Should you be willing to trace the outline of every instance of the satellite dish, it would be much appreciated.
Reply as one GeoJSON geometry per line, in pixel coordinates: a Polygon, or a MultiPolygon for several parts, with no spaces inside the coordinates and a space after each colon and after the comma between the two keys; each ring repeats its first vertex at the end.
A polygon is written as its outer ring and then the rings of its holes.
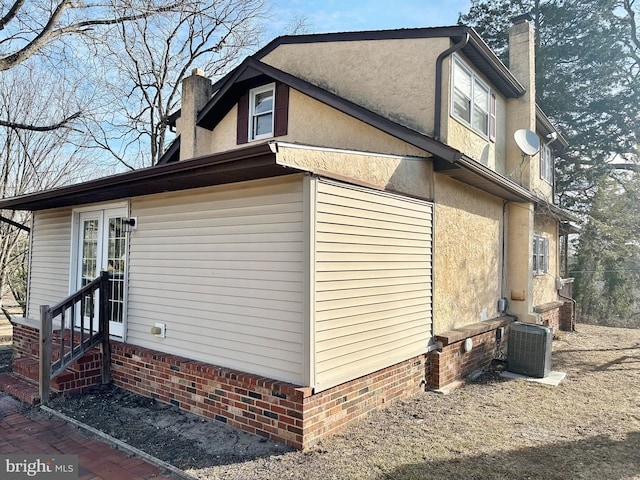
{"type": "Polygon", "coordinates": [[[540,149],[540,142],[539,138],[535,133],[530,130],[526,129],[518,129],[514,134],[514,139],[517,145],[520,149],[524,155],[532,156],[536,154],[540,149]]]}

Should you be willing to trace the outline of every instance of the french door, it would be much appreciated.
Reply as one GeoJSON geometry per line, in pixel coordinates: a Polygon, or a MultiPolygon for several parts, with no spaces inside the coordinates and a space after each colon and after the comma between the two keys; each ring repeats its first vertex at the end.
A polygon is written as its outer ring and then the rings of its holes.
{"type": "MultiPolygon", "coordinates": [[[[76,278],[76,291],[89,283],[98,276],[101,271],[106,271],[110,272],[109,289],[110,295],[108,312],[110,324],[110,335],[122,337],[124,332],[125,302],[125,279],[127,256],[127,235],[124,228],[124,222],[127,218],[128,211],[126,207],[80,212],[78,226],[76,278]]],[[[86,312],[80,314],[88,316],[90,309],[95,307],[88,305],[86,312]]],[[[76,321],[81,321],[79,316],[76,321]]],[[[85,326],[89,325],[85,320],[85,326]]]]}

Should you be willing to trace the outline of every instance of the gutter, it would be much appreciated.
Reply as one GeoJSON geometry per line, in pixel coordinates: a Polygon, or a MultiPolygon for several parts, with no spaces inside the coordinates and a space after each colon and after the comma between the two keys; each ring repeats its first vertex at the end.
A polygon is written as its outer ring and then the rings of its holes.
{"type": "Polygon", "coordinates": [[[444,59],[459,50],[465,47],[469,41],[470,37],[468,29],[464,34],[463,39],[438,55],[436,62],[436,73],[435,96],[434,130],[433,138],[438,141],[440,141],[441,129],[442,94],[442,71],[444,59]]]}
{"type": "Polygon", "coordinates": [[[271,148],[266,142],[255,145],[187,160],[149,167],[84,182],[0,200],[0,209],[32,211],[53,208],[99,202],[150,194],[189,189],[219,184],[206,180],[214,176],[220,178],[222,184],[244,179],[238,174],[237,169],[258,169],[276,165],[271,148]]]}

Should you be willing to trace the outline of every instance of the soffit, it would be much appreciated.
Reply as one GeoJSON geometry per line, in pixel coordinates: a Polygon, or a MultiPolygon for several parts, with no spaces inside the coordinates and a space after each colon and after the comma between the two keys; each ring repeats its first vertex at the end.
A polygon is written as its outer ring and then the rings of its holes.
{"type": "Polygon", "coordinates": [[[298,170],[276,164],[276,156],[268,143],[257,145],[219,154],[166,164],[102,178],[91,181],[36,193],[0,200],[0,209],[36,211],[46,209],[94,203],[158,193],[197,188],[298,173],[298,170]]]}
{"type": "Polygon", "coordinates": [[[453,163],[438,161],[434,162],[434,171],[472,186],[503,199],[514,202],[524,202],[535,201],[534,197],[528,190],[494,171],[475,161],[467,157],[463,157],[459,162],[453,163]]]}

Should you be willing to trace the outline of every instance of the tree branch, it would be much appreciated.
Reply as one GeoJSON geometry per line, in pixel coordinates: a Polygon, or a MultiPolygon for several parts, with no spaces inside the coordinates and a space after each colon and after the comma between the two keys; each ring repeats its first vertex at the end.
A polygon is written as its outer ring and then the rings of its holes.
{"type": "Polygon", "coordinates": [[[31,56],[37,51],[41,49],[54,35],[55,28],[63,14],[67,10],[72,7],[71,0],[63,0],[56,8],[47,22],[38,35],[23,48],[15,52],[0,59],[0,71],[5,71],[20,63],[31,56]]]}
{"type": "Polygon", "coordinates": [[[640,38],[638,34],[637,24],[635,18],[635,12],[633,8],[634,0],[623,0],[623,6],[627,13],[629,19],[629,23],[631,30],[630,41],[635,46],[635,50],[632,49],[629,53],[635,60],[639,67],[640,65],[640,54],[637,52],[640,52],[640,38]]]}
{"type": "MultiPolygon", "coordinates": [[[[66,34],[75,33],[80,33],[93,27],[120,24],[145,18],[157,14],[172,11],[180,3],[174,3],[145,11],[138,14],[120,16],[115,18],[87,20],[78,22],[65,26],[57,28],[61,18],[65,11],[72,8],[88,8],[96,5],[82,6],[70,0],[61,0],[45,25],[34,39],[28,42],[22,49],[0,58],[0,71],[5,71],[21,63],[33,55],[54,39],[66,34]]],[[[3,19],[9,21],[17,15],[17,10],[23,6],[25,0],[18,0],[11,10],[3,19]]]]}
{"type": "Polygon", "coordinates": [[[16,1],[11,8],[7,13],[0,21],[0,30],[3,30],[9,22],[10,22],[14,19],[19,11],[23,6],[26,0],[16,0],[16,1]]]}
{"type": "Polygon", "coordinates": [[[0,126],[17,130],[25,130],[41,132],[51,131],[56,130],[62,128],[72,128],[67,126],[67,124],[76,119],[80,117],[81,112],[77,112],[72,115],[64,119],[60,122],[54,124],[42,126],[27,124],[13,122],[0,119],[0,126]]]}

